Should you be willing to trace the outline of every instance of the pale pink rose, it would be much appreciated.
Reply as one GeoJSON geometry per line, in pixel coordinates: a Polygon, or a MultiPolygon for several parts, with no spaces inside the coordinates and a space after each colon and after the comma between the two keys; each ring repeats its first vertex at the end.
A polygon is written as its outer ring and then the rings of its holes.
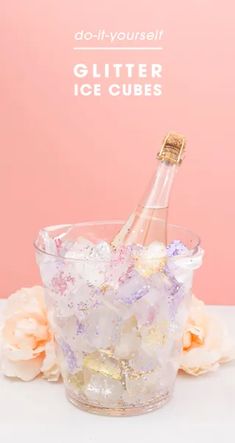
{"type": "Polygon", "coordinates": [[[200,300],[193,296],[192,303],[188,319],[183,338],[183,351],[181,357],[181,361],[180,368],[184,371],[195,376],[203,374],[209,371],[213,371],[217,369],[221,363],[227,362],[235,358],[235,346],[230,337],[226,327],[220,319],[213,315],[209,314],[204,303],[200,300]]]}
{"type": "Polygon", "coordinates": [[[1,367],[2,371],[6,376],[13,377],[17,377],[25,381],[31,380],[41,373],[46,378],[51,381],[57,381],[60,374],[56,359],[55,351],[54,338],[48,322],[47,312],[44,299],[44,292],[42,287],[38,286],[30,288],[22,288],[7,298],[7,305],[4,313],[1,338],[1,367]]]}

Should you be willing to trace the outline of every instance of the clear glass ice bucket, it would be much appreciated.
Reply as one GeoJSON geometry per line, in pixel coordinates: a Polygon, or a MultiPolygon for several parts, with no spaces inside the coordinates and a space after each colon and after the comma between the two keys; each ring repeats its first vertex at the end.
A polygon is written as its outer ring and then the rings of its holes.
{"type": "Polygon", "coordinates": [[[37,261],[43,283],[50,322],[55,335],[58,356],[67,396],[72,403],[82,409],[97,413],[111,415],[132,415],[154,410],[166,403],[172,394],[179,365],[179,359],[182,348],[182,336],[191,299],[193,272],[201,265],[203,252],[199,245],[200,241],[196,235],[178,226],[168,225],[167,243],[179,239],[188,249],[183,255],[170,257],[161,269],[154,273],[155,267],[148,261],[149,272],[140,272],[141,263],[125,250],[119,252],[118,256],[110,256],[105,242],[111,242],[123,222],[115,221],[106,221],[54,226],[42,229],[35,243],[37,261]],[[77,258],[77,252],[67,258],[63,251],[63,240],[72,245],[79,236],[98,245],[99,253],[89,257],[83,256],[77,258]]]}

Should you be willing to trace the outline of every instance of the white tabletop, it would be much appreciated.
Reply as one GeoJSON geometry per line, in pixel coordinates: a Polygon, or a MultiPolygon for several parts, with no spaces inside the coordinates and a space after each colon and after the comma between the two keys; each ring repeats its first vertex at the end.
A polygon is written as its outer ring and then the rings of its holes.
{"type": "MultiPolygon", "coordinates": [[[[161,409],[141,416],[117,418],[98,416],[83,412],[77,409],[66,400],[62,383],[50,383],[40,379],[29,382],[13,381],[0,376],[0,443],[54,442],[103,443],[134,442],[138,443],[159,442],[161,438],[163,442],[190,443],[219,442],[224,441],[235,442],[235,363],[228,363],[217,371],[197,378],[180,374],[177,378],[174,395],[171,401],[161,409]]],[[[235,307],[211,306],[210,310],[219,314],[224,318],[231,332],[235,335],[235,307]]]]}

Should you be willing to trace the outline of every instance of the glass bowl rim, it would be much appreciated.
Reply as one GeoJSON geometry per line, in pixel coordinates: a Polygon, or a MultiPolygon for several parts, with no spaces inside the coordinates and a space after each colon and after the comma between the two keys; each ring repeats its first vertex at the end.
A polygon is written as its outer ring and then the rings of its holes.
{"type": "MultiPolygon", "coordinates": [[[[127,221],[119,220],[109,220],[87,221],[67,224],[51,225],[43,227],[38,231],[44,231],[48,232],[49,230],[73,227],[74,226],[80,226],[82,227],[87,226],[118,225],[122,225],[127,221]]],[[[101,262],[106,263],[111,261],[97,258],[86,258],[88,257],[80,258],[66,257],[62,255],[48,252],[42,249],[36,244],[37,238],[33,243],[34,247],[36,251],[47,256],[52,257],[66,261],[77,262],[85,261],[86,262],[95,262],[99,263],[101,262]]],[[[180,225],[174,224],[169,223],[168,226],[172,228],[178,229],[187,233],[195,238],[196,244],[192,248],[188,248],[189,253],[182,255],[185,257],[191,256],[198,251],[200,244],[200,237],[192,231],[180,225]]],[[[174,257],[177,258],[177,256],[174,257]]]]}

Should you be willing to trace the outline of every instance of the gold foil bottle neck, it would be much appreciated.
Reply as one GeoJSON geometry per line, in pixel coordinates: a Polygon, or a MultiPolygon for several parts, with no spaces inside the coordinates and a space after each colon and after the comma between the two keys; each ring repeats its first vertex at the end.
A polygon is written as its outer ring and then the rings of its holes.
{"type": "Polygon", "coordinates": [[[175,133],[169,133],[165,138],[163,142],[163,144],[160,151],[157,155],[157,158],[161,161],[165,161],[171,164],[179,164],[182,162],[185,149],[185,137],[179,134],[175,133]]]}

